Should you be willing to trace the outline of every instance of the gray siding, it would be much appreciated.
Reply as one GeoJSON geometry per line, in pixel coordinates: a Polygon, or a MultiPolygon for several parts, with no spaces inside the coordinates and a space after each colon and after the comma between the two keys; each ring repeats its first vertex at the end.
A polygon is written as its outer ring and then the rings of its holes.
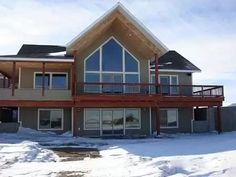
{"type": "MultiPolygon", "coordinates": [[[[26,128],[29,128],[37,130],[38,126],[38,108],[20,108],[20,121],[22,122],[22,126],[26,128]]],[[[59,134],[69,131],[71,131],[71,109],[69,108],[64,108],[64,115],[63,130],[54,130],[56,131],[50,130],[51,131],[55,132],[59,134]]],[[[47,131],[49,130],[44,130],[47,131]]],[[[48,107],[47,109],[49,109],[48,107]]],[[[41,131],[43,131],[42,129],[41,131]]]]}
{"type": "MultiPolygon", "coordinates": [[[[193,113],[193,109],[191,108],[177,108],[178,110],[178,128],[161,128],[161,133],[189,133],[193,130],[191,128],[192,126],[193,113]]],[[[155,132],[156,130],[156,113],[155,109],[152,109],[152,132],[155,132]]]]}

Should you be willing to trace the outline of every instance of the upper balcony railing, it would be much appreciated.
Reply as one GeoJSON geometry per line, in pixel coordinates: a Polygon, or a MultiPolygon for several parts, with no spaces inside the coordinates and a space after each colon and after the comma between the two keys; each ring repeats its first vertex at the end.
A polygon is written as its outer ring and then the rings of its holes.
{"type": "Polygon", "coordinates": [[[84,83],[79,83],[78,86],[78,94],[92,94],[90,93],[99,94],[144,94],[149,95],[160,94],[166,96],[185,96],[206,97],[223,97],[224,95],[223,86],[211,85],[166,85],[162,84],[157,86],[155,84],[149,83],[102,83],[86,82],[84,83]]]}

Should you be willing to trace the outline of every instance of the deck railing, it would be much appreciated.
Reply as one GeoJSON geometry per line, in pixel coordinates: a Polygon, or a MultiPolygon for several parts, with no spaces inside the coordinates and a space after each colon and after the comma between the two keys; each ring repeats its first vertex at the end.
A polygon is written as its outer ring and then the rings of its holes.
{"type": "Polygon", "coordinates": [[[97,94],[95,93],[106,94],[146,94],[150,95],[157,94],[161,94],[167,96],[188,96],[205,97],[209,97],[224,96],[224,93],[223,86],[215,85],[166,85],[162,84],[157,86],[155,84],[149,83],[101,83],[89,82],[85,82],[83,83],[78,83],[78,94],[85,94],[92,93],[97,94]]]}

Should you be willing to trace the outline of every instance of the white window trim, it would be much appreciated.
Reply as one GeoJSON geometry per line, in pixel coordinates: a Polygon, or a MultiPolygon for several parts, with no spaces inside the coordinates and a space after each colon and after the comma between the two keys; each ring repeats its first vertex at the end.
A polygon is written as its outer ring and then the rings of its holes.
{"type": "Polygon", "coordinates": [[[100,131],[100,135],[102,135],[102,130],[103,132],[102,125],[102,111],[105,110],[114,110],[114,109],[118,110],[122,110],[123,112],[124,119],[123,122],[124,120],[123,127],[124,133],[123,133],[125,136],[126,130],[130,130],[134,129],[137,130],[141,129],[141,119],[142,121],[141,113],[141,109],[139,108],[85,108],[83,114],[83,122],[84,122],[83,124],[84,130],[89,131],[96,130],[100,131]],[[98,110],[100,112],[99,115],[99,123],[100,127],[95,129],[87,129],[85,125],[86,114],[86,110],[90,110],[88,109],[98,110]],[[126,111],[127,109],[131,109],[138,110],[139,122],[139,123],[138,127],[132,128],[126,128],[126,111]]]}
{"type": "Polygon", "coordinates": [[[85,108],[83,112],[83,122],[84,130],[100,130],[101,128],[101,109],[99,108],[85,108]],[[86,111],[88,110],[94,110],[99,111],[99,128],[86,128],[85,122],[86,116],[86,111]]]}
{"type": "MultiPolygon", "coordinates": [[[[129,51],[113,36],[111,36],[101,45],[96,49],[89,55],[85,58],[84,63],[84,82],[86,82],[86,74],[89,73],[99,74],[100,80],[101,83],[102,81],[102,74],[108,73],[117,74],[122,74],[123,76],[123,83],[127,83],[124,81],[126,80],[125,75],[128,74],[137,74],[138,76],[138,83],[140,83],[140,61],[129,51]],[[102,71],[102,47],[112,39],[114,40],[121,46],[122,50],[122,71],[102,71]],[[95,52],[99,51],[99,71],[86,71],[86,62],[95,52]],[[138,65],[138,72],[126,72],[125,69],[125,52],[127,52],[129,54],[137,61],[138,65]]],[[[102,93],[102,89],[100,87],[100,91],[94,93],[102,93]]]]}
{"type": "Polygon", "coordinates": [[[168,76],[170,80],[170,86],[172,82],[172,77],[176,77],[177,79],[177,85],[179,85],[179,80],[178,75],[166,74],[159,74],[159,80],[160,82],[160,77],[163,76],[168,76]]]}
{"type": "Polygon", "coordinates": [[[47,131],[51,130],[49,131],[55,130],[56,131],[65,129],[64,128],[64,109],[49,109],[51,108],[47,109],[45,108],[42,108],[38,109],[38,123],[37,128],[38,130],[42,130],[43,132],[43,130],[47,131]],[[58,110],[62,111],[62,115],[61,124],[62,125],[61,128],[53,129],[55,128],[43,129],[38,127],[40,127],[39,123],[40,125],[40,111],[43,110],[50,110],[48,111],[58,110]]]}
{"type": "MultiPolygon", "coordinates": [[[[69,86],[68,79],[68,72],[45,72],[45,74],[49,74],[49,90],[68,90],[68,84],[69,86]],[[65,74],[66,76],[66,88],[64,89],[60,89],[52,88],[52,75],[54,74],[65,74]]],[[[43,74],[43,72],[34,72],[33,87],[35,89],[43,89],[41,88],[36,88],[35,84],[36,74],[43,74]]]]}
{"type": "Polygon", "coordinates": [[[177,108],[161,108],[160,111],[163,110],[167,110],[165,111],[172,110],[176,111],[176,116],[177,114],[176,118],[177,124],[176,126],[160,126],[160,128],[165,129],[174,129],[179,128],[179,112],[177,108]]]}

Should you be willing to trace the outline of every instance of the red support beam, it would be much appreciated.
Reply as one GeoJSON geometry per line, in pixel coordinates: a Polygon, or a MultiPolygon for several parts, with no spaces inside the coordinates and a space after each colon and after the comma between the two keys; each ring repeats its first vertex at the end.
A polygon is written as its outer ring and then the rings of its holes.
{"type": "Polygon", "coordinates": [[[160,108],[158,107],[156,107],[156,127],[157,135],[160,135],[160,108]]]}
{"type": "Polygon", "coordinates": [[[45,94],[45,62],[43,62],[42,65],[42,96],[46,95],[45,94]]]}
{"type": "Polygon", "coordinates": [[[72,84],[73,82],[72,86],[73,84],[72,93],[74,97],[77,95],[77,62],[76,55],[77,57],[77,52],[75,51],[73,55],[74,56],[73,71],[72,84]]]}
{"type": "Polygon", "coordinates": [[[73,109],[73,136],[76,137],[79,135],[78,126],[78,113],[79,109],[75,107],[73,109]]]}
{"type": "Polygon", "coordinates": [[[16,75],[15,77],[16,73],[16,63],[17,62],[13,61],[12,74],[12,96],[16,95],[15,94],[15,81],[16,75]]]}
{"type": "Polygon", "coordinates": [[[217,125],[216,123],[217,126],[217,130],[219,135],[222,131],[222,126],[221,121],[222,123],[221,118],[221,107],[219,106],[217,106],[216,111],[217,121],[217,125]]]}
{"type": "Polygon", "coordinates": [[[156,93],[159,93],[159,88],[158,90],[159,84],[159,74],[158,69],[159,61],[158,56],[159,55],[155,54],[155,79],[156,93]]]}

